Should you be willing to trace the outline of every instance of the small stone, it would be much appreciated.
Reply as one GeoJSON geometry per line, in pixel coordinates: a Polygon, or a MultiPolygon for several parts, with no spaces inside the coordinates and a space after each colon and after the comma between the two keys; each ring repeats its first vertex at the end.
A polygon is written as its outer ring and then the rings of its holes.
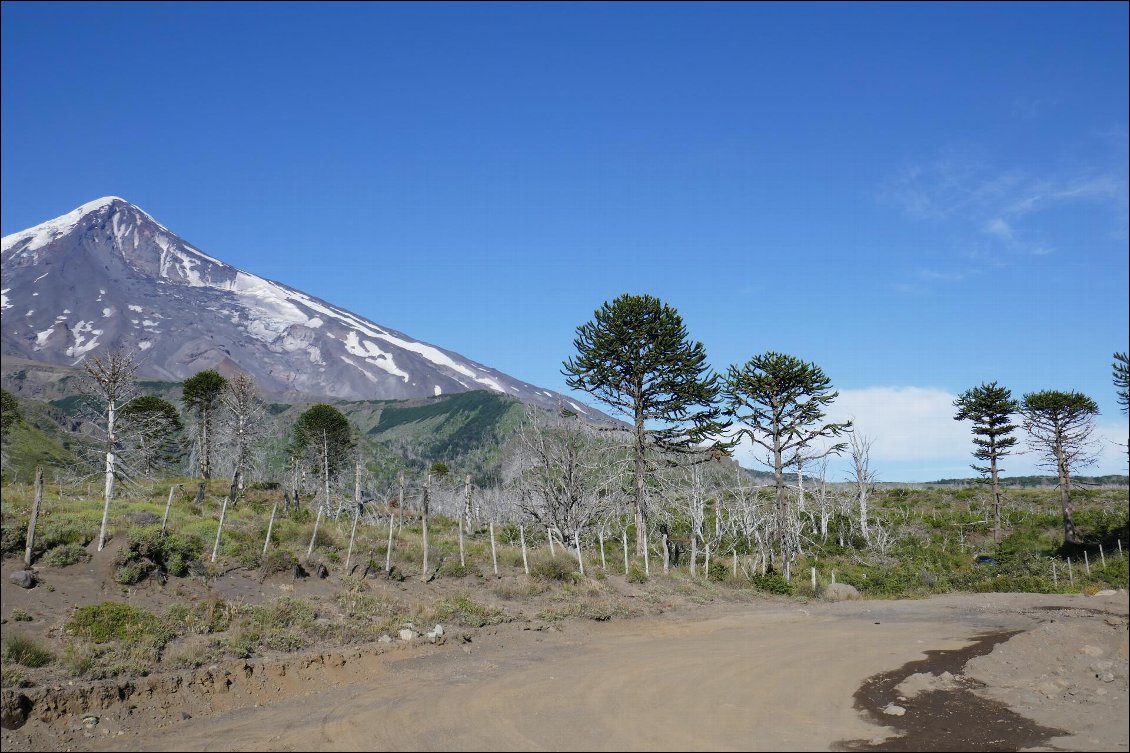
{"type": "Polygon", "coordinates": [[[82,722],[82,726],[86,729],[92,729],[99,724],[99,717],[92,715],[88,715],[83,717],[82,722]]]}
{"type": "Polygon", "coordinates": [[[192,718],[192,715],[186,712],[181,711],[181,719],[183,720],[187,720],[192,718]]]}
{"type": "Polygon", "coordinates": [[[1107,671],[1102,673],[1097,677],[1104,683],[1109,683],[1113,682],[1115,678],[1112,672],[1107,671]]]}
{"type": "Polygon", "coordinates": [[[19,570],[12,573],[9,578],[12,583],[24,589],[32,589],[36,584],[36,579],[34,574],[28,570],[19,570]]]}
{"type": "Polygon", "coordinates": [[[441,624],[436,624],[432,632],[438,637],[443,637],[445,633],[444,629],[441,624]]]}
{"type": "Polygon", "coordinates": [[[399,636],[402,641],[410,641],[417,637],[417,633],[412,629],[408,628],[404,628],[399,631],[399,636]]]}
{"type": "Polygon", "coordinates": [[[379,643],[391,643],[393,638],[387,634],[382,634],[378,640],[379,643]]]}
{"type": "Polygon", "coordinates": [[[900,717],[906,713],[906,709],[904,707],[891,703],[883,709],[883,713],[888,715],[900,717]]]}
{"type": "Polygon", "coordinates": [[[1085,645],[1079,650],[1084,654],[1088,656],[1095,657],[1101,656],[1106,652],[1100,647],[1092,645],[1085,645]]]}

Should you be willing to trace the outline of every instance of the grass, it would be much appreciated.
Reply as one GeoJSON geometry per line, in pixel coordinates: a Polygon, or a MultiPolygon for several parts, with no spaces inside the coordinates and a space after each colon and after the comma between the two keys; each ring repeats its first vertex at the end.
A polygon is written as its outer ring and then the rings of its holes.
{"type": "Polygon", "coordinates": [[[31,639],[21,636],[13,636],[6,641],[3,648],[3,656],[5,661],[30,668],[39,668],[54,662],[55,658],[53,654],[31,639]]]}
{"type": "MultiPolygon", "coordinates": [[[[1073,584],[1068,577],[1055,489],[1010,489],[1006,507],[1006,535],[998,547],[987,522],[988,497],[980,488],[879,489],[874,500],[873,517],[898,535],[885,553],[866,548],[846,517],[833,517],[827,538],[809,537],[788,581],[778,572],[750,576],[753,552],[739,544],[740,570],[735,578],[729,556],[712,558],[710,571],[691,579],[686,565],[665,575],[655,557],[650,579],[636,560],[624,579],[617,545],[610,550],[611,575],[600,571],[596,541],[586,542],[586,576],[579,574],[575,554],[566,548],[551,558],[546,540],[527,530],[531,576],[524,575],[515,526],[495,525],[500,578],[493,576],[489,534],[478,527],[465,535],[466,566],[460,566],[456,522],[440,515],[431,520],[429,568],[439,571],[418,602],[398,601],[405,577],[419,581],[422,569],[421,525],[411,514],[396,533],[392,561],[399,583],[383,584],[342,574],[351,520],[323,519],[311,561],[327,564],[339,589],[325,603],[286,598],[255,606],[211,597],[175,604],[158,615],[115,601],[89,605],[73,613],[47,671],[89,678],[144,674],[159,666],[192,666],[223,659],[302,649],[322,640],[344,644],[371,641],[408,623],[484,627],[527,616],[555,622],[566,619],[609,620],[659,608],[676,596],[692,604],[722,599],[752,600],[770,595],[810,596],[809,567],[817,567],[820,587],[835,579],[856,586],[866,598],[916,597],[952,591],[1017,591],[1091,593],[1103,588],[1128,586],[1127,560],[1118,556],[1116,541],[1126,541],[1126,489],[1089,489],[1079,492],[1077,520],[1088,539],[1091,571],[1072,553],[1073,584]],[[163,660],[163,652],[177,637],[194,637],[191,650],[163,660]],[[448,594],[455,593],[429,603],[429,590],[441,585],[448,594]],[[975,565],[977,554],[993,556],[995,566],[975,565]],[[635,599],[620,598],[626,580],[635,599]],[[1105,566],[1097,551],[1100,543],[1106,555],[1105,566]]],[[[185,478],[174,498],[166,534],[158,524],[138,525],[139,520],[161,520],[171,481],[131,484],[111,506],[110,536],[121,547],[116,576],[124,586],[170,578],[166,589],[177,590],[175,579],[191,571],[209,579],[234,568],[244,568],[264,578],[281,575],[278,586],[289,589],[289,571],[305,558],[315,520],[309,509],[278,515],[266,557],[262,555],[267,519],[279,489],[253,487],[228,511],[218,563],[208,565],[227,481],[209,481],[203,507],[194,505],[195,481],[185,478]]],[[[74,486],[49,483],[36,539],[37,564],[64,568],[86,559],[88,543],[98,535],[102,500],[74,486]]],[[[0,504],[4,552],[21,557],[33,493],[30,484],[6,484],[0,504]]],[[[352,559],[360,574],[371,559],[382,579],[388,530],[383,520],[376,525],[360,525],[352,559]]],[[[9,688],[40,676],[10,658],[5,642],[5,683],[9,688]]],[[[18,609],[8,619],[20,621],[18,609]]]]}

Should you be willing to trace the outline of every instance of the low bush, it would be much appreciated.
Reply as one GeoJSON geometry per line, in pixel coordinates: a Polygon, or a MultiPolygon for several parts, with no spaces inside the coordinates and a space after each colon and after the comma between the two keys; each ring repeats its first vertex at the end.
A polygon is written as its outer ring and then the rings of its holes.
{"type": "Polygon", "coordinates": [[[46,551],[40,560],[40,564],[58,568],[67,567],[90,559],[90,554],[86,551],[85,547],[78,544],[62,544],[46,551]]]}
{"type": "Polygon", "coordinates": [[[754,587],[758,590],[773,594],[782,595],[791,595],[793,592],[793,588],[790,582],[781,575],[770,569],[763,575],[756,575],[751,579],[754,587]]]}
{"type": "Polygon", "coordinates": [[[152,613],[134,606],[117,602],[103,602],[78,608],[65,626],[66,632],[100,643],[115,641],[126,645],[148,643],[161,648],[172,638],[172,632],[162,620],[152,613]]]}
{"type": "Polygon", "coordinates": [[[460,625],[471,627],[480,627],[512,621],[511,617],[502,610],[475,602],[469,596],[461,594],[446,599],[434,605],[429,611],[424,613],[422,622],[453,622],[460,625]]]}
{"type": "Polygon", "coordinates": [[[574,561],[563,556],[558,558],[538,556],[531,562],[530,571],[532,576],[544,580],[567,582],[572,582],[580,577],[574,561]]]}
{"type": "Polygon", "coordinates": [[[201,556],[206,548],[204,542],[196,537],[162,531],[157,528],[134,529],[129,532],[126,545],[119,553],[116,562],[119,567],[114,580],[125,585],[137,583],[153,572],[181,577],[187,575],[189,563],[201,556]]]}

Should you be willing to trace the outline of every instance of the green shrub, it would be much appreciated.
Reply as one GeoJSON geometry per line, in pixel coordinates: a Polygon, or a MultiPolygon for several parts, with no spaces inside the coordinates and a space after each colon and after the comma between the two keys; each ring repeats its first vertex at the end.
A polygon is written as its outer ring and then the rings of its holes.
{"type": "Polygon", "coordinates": [[[196,537],[162,531],[155,527],[130,530],[126,546],[119,552],[116,562],[120,568],[114,579],[123,584],[137,583],[153,572],[181,577],[187,575],[189,563],[200,557],[205,548],[204,542],[196,537]]]}
{"type": "Polygon", "coordinates": [[[770,569],[763,575],[756,575],[752,578],[752,582],[755,588],[768,593],[780,595],[791,595],[793,592],[792,584],[781,575],[770,569]]]}
{"type": "Polygon", "coordinates": [[[627,578],[628,582],[632,583],[643,584],[647,582],[648,578],[643,567],[641,567],[638,563],[634,563],[630,566],[627,578]]]}
{"type": "Polygon", "coordinates": [[[6,515],[4,516],[11,519],[5,521],[5,525],[0,530],[0,551],[4,555],[22,555],[26,549],[26,537],[27,521],[21,521],[18,517],[6,515]]]}
{"type": "Polygon", "coordinates": [[[294,567],[298,562],[295,556],[288,551],[280,549],[269,550],[266,556],[262,558],[260,568],[263,575],[267,576],[283,572],[292,572],[294,567]]]}
{"type": "Polygon", "coordinates": [[[173,637],[168,627],[155,615],[145,610],[129,605],[117,602],[104,602],[78,608],[75,613],[65,626],[67,632],[89,639],[95,643],[103,643],[117,641],[126,644],[150,642],[161,648],[173,637]]]}
{"type": "Polygon", "coordinates": [[[530,568],[531,576],[544,580],[567,582],[572,582],[580,577],[574,562],[564,556],[557,558],[538,556],[531,564],[530,568]]]}
{"type": "Polygon", "coordinates": [[[3,654],[5,661],[31,668],[43,667],[53,662],[55,657],[52,653],[30,639],[20,636],[14,636],[7,641],[4,647],[3,654]]]}
{"type": "Polygon", "coordinates": [[[721,582],[730,578],[732,574],[731,568],[726,565],[726,563],[717,559],[712,559],[709,569],[708,576],[709,580],[721,582]]]}
{"type": "Polygon", "coordinates": [[[90,555],[83,546],[76,544],[62,544],[46,551],[39,562],[44,565],[58,568],[67,567],[90,559],[90,555]]]}
{"type": "Polygon", "coordinates": [[[171,624],[191,634],[208,634],[226,631],[232,621],[235,611],[235,607],[221,599],[212,597],[191,606],[180,604],[173,605],[166,611],[166,620],[171,624]]]}
{"type": "Polygon", "coordinates": [[[480,627],[508,622],[512,619],[504,611],[475,602],[469,596],[461,594],[444,600],[433,606],[430,614],[426,615],[428,622],[435,621],[441,623],[447,621],[471,627],[480,627]]]}
{"type": "Polygon", "coordinates": [[[32,615],[23,609],[15,608],[10,612],[10,617],[13,621],[20,622],[28,622],[33,620],[32,615]]]}

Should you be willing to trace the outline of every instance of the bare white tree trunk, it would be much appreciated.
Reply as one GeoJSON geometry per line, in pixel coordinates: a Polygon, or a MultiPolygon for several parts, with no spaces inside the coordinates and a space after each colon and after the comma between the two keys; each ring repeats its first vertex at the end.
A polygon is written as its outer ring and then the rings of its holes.
{"type": "Polygon", "coordinates": [[[598,537],[601,555],[602,571],[607,571],[607,566],[605,556],[605,550],[604,543],[603,530],[601,527],[598,531],[598,537]]]}
{"type": "Polygon", "coordinates": [[[850,445],[856,483],[859,514],[860,530],[866,544],[870,545],[871,537],[868,506],[870,489],[876,475],[869,469],[870,451],[874,440],[857,432],[850,435],[850,445]]]}
{"type": "Polygon", "coordinates": [[[114,451],[114,445],[116,441],[115,431],[116,411],[116,401],[111,397],[108,401],[105,475],[104,498],[104,506],[99,536],[98,551],[102,551],[105,545],[107,534],[110,504],[113,496],[116,471],[116,457],[114,451]]]}

